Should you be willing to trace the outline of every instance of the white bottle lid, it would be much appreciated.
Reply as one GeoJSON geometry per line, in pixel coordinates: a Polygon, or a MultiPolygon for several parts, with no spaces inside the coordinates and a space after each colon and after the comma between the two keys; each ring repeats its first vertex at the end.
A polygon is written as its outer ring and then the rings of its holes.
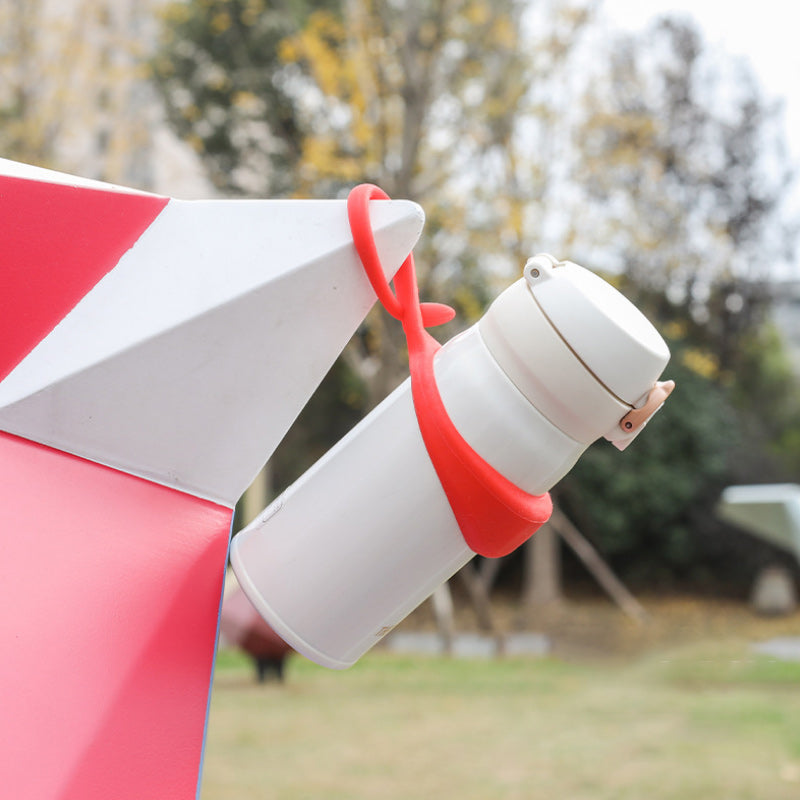
{"type": "Polygon", "coordinates": [[[647,420],[664,401],[651,391],[670,357],[666,343],[642,313],[612,286],[588,270],[570,262],[560,262],[550,255],[538,255],[527,262],[523,278],[501,294],[478,325],[490,352],[515,385],[552,423],[576,440],[587,444],[604,435],[622,448],[639,432],[646,418],[626,425],[628,412],[641,406],[647,420]]]}
{"type": "Polygon", "coordinates": [[[582,362],[610,392],[632,406],[636,406],[658,378],[669,360],[670,353],[664,340],[641,311],[611,285],[592,272],[569,261],[559,262],[551,256],[539,255],[529,260],[524,272],[534,298],[555,329],[582,362]]]}

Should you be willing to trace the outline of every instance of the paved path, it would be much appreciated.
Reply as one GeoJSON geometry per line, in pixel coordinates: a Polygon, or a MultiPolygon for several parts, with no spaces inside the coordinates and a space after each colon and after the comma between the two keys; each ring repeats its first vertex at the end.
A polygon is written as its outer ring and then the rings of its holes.
{"type": "Polygon", "coordinates": [[[800,637],[780,637],[774,639],[759,643],[753,645],[752,649],[757,652],[762,654],[769,655],[782,660],[793,661],[800,661],[800,637]]]}
{"type": "MultiPolygon", "coordinates": [[[[441,636],[436,633],[419,633],[398,631],[390,635],[385,642],[387,648],[394,653],[415,653],[431,655],[444,654],[444,645],[441,636]]],[[[490,658],[498,654],[497,641],[491,637],[482,634],[455,634],[453,642],[452,655],[458,657],[473,658],[477,657],[490,658]]],[[[537,633],[521,633],[504,636],[504,656],[523,655],[543,656],[550,652],[551,644],[547,636],[537,633]]]]}

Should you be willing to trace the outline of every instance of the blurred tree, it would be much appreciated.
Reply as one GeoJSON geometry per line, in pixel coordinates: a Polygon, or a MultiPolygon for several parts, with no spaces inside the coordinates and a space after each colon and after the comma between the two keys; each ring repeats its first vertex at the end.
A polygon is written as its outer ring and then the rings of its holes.
{"type": "Polygon", "coordinates": [[[774,377],[756,390],[771,393],[760,415],[745,414],[736,404],[736,386],[726,385],[709,376],[704,366],[705,356],[686,340],[669,342],[673,357],[667,371],[678,387],[641,436],[622,454],[605,441],[594,443],[554,492],[559,503],[587,536],[594,541],[615,568],[639,589],[675,588],[676,584],[691,589],[746,597],[757,571],[770,563],[788,563],[780,550],[746,535],[721,520],[715,511],[722,488],[735,483],[779,482],[793,479],[787,469],[796,468],[798,452],[793,450],[794,465],[785,458],[798,433],[796,382],[785,379],[783,350],[772,329],[765,328],[766,341],[756,345],[753,355],[772,364],[760,374],[774,377]],[[782,405],[793,411],[788,419],[782,405]]]}
{"type": "Polygon", "coordinates": [[[800,392],[770,318],[773,268],[793,256],[794,234],[781,215],[791,175],[781,143],[776,109],[768,107],[746,65],[711,57],[699,34],[687,23],[666,18],[640,36],[624,35],[609,42],[606,71],[598,69],[586,95],[586,114],[576,133],[581,153],[573,175],[579,191],[582,228],[573,232],[576,250],[592,250],[595,260],[614,270],[618,284],[673,340],[673,360],[668,371],[679,387],[643,437],[621,456],[601,442],[586,454],[563,487],[563,498],[574,518],[600,540],[603,551],[616,557],[618,566],[634,563],[641,569],[686,575],[700,568],[708,528],[721,537],[729,533],[711,522],[719,490],[727,483],[790,479],[785,467],[800,460],[790,449],[800,440],[800,392]]]}
{"type": "MultiPolygon", "coordinates": [[[[493,292],[492,277],[506,284],[529,257],[549,167],[547,153],[535,147],[556,117],[544,94],[533,89],[565,66],[594,3],[506,0],[429,0],[419,3],[370,0],[265,3],[260,0],[192,0],[168,5],[155,75],[176,129],[195,146],[222,192],[338,197],[356,182],[374,181],[394,197],[410,197],[424,205],[428,222],[416,252],[422,295],[429,300],[443,299],[457,306],[463,324],[475,321],[493,292]]],[[[379,310],[368,319],[345,353],[347,368],[335,374],[361,383],[360,409],[370,408],[405,377],[405,347],[398,327],[379,310]]],[[[327,381],[320,391],[342,394],[327,381]]]]}
{"type": "Polygon", "coordinates": [[[57,112],[45,120],[42,115],[45,106],[37,96],[42,94],[42,80],[37,80],[40,67],[36,45],[37,27],[41,25],[41,0],[30,2],[5,0],[0,6],[0,69],[4,77],[0,94],[0,140],[4,154],[34,164],[46,163],[53,147],[53,139],[59,124],[59,116],[57,112]]]}
{"type": "MultiPolygon", "coordinates": [[[[489,298],[487,262],[494,262],[504,278],[521,267],[519,220],[523,212],[516,207],[505,177],[522,119],[534,116],[528,89],[535,80],[535,71],[520,35],[524,6],[516,1],[459,0],[399,4],[350,0],[342,20],[327,12],[313,13],[304,29],[281,44],[281,59],[307,76],[304,91],[317,101],[309,103],[303,121],[303,156],[297,178],[300,193],[334,195],[358,180],[372,180],[393,196],[412,197],[425,206],[428,232],[415,251],[422,293],[431,299],[445,298],[457,305],[463,321],[474,322],[489,298]]],[[[405,374],[402,356],[404,345],[397,327],[380,312],[372,315],[356,347],[349,348],[347,356],[360,375],[369,375],[369,406],[381,399],[405,374]]],[[[528,205],[540,194],[534,191],[524,194],[528,205]]],[[[576,14],[572,34],[584,21],[576,14]]]]}
{"type": "MultiPolygon", "coordinates": [[[[761,432],[738,417],[733,403],[755,407],[757,391],[773,399],[786,421],[794,419],[794,390],[781,370],[779,346],[763,334],[769,303],[762,267],[787,254],[790,236],[775,223],[788,178],[782,154],[767,140],[775,119],[743,66],[723,75],[714,71],[698,33],[682,23],[665,21],[643,37],[622,36],[592,60],[585,105],[574,104],[579,46],[595,3],[504,0],[427,0],[421,3],[366,0],[266,3],[261,0],[188,0],[168,5],[155,74],[175,129],[194,145],[220,190],[232,194],[341,196],[354,182],[373,181],[393,195],[420,201],[428,214],[425,234],[416,251],[424,297],[454,302],[466,323],[475,320],[494,291],[493,278],[506,283],[530,254],[550,247],[590,266],[607,266],[620,286],[673,338],[678,389],[646,435],[621,456],[604,443],[594,446],[560,495],[578,523],[597,534],[605,550],[627,560],[660,554],[662,563],[680,568],[694,552],[689,532],[701,511],[710,517],[715,495],[746,446],[753,449],[742,462],[774,470],[761,432]]],[[[386,394],[406,374],[399,330],[380,313],[370,316],[315,399],[329,421],[352,420],[386,394]]],[[[274,460],[283,484],[335,439],[309,415],[288,435],[308,456],[284,448],[274,460]]]]}
{"type": "Polygon", "coordinates": [[[593,444],[557,489],[557,497],[568,514],[585,533],[601,544],[603,553],[625,574],[650,579],[657,575],[688,575],[698,554],[692,523],[697,508],[712,506],[729,477],[731,453],[740,448],[733,409],[723,390],[712,381],[686,365],[682,346],[670,342],[673,355],[668,374],[678,383],[676,390],[642,435],[621,454],[605,440],[593,444]]]}
{"type": "Polygon", "coordinates": [[[152,103],[148,101],[142,54],[150,15],[148,4],[103,0],[78,0],[67,5],[47,3],[42,0],[0,0],[0,123],[0,146],[5,157],[113,182],[132,183],[146,189],[150,182],[148,151],[151,141],[152,103]]]}
{"type": "Polygon", "coordinates": [[[575,173],[589,215],[582,218],[594,242],[603,241],[609,266],[622,273],[626,288],[648,303],[651,311],[662,322],[678,320],[694,343],[705,347],[720,372],[738,370],[744,340],[763,324],[769,308],[769,282],[775,267],[793,257],[794,233],[780,216],[791,176],[776,109],[767,105],[747,64],[712,53],[696,30],[687,22],[665,18],[639,37],[625,35],[614,39],[608,49],[607,71],[597,73],[586,95],[586,115],[577,135],[583,153],[575,173]]]}
{"type": "Polygon", "coordinates": [[[302,153],[301,98],[297,97],[302,77],[285,68],[278,54],[281,41],[299,31],[313,12],[326,8],[334,16],[339,5],[335,0],[286,0],[277,3],[260,0],[180,0],[166,3],[160,13],[161,22],[158,52],[152,65],[154,79],[166,106],[169,122],[180,137],[189,142],[201,156],[212,183],[225,194],[271,197],[291,193],[295,187],[295,173],[302,153]]]}
{"type": "Polygon", "coordinates": [[[131,0],[77,0],[68,4],[47,3],[41,0],[0,0],[0,127],[0,144],[4,157],[112,182],[151,188],[153,179],[151,153],[155,111],[152,89],[147,81],[145,53],[153,25],[151,2],[131,0]]]}

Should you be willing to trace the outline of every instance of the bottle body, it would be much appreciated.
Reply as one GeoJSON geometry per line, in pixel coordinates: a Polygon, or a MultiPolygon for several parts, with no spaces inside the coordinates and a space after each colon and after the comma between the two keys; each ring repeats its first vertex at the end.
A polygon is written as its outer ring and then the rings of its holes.
{"type": "MultiPolygon", "coordinates": [[[[265,619],[293,648],[323,665],[340,668],[351,665],[475,554],[466,543],[422,440],[409,382],[405,382],[232,541],[231,561],[242,588],[265,619]]],[[[665,388],[653,383],[670,359],[667,345],[643,315],[613,287],[581,266],[543,254],[528,260],[521,279],[504,291],[475,326],[446,344],[434,357],[435,381],[447,414],[466,443],[497,471],[527,494],[543,494],[563,477],[590,443],[604,435],[622,449],[634,438],[663,402],[665,388]]]]}
{"type": "MultiPolygon", "coordinates": [[[[409,381],[405,382],[243,531],[235,537],[230,556],[239,581],[261,614],[297,651],[326,666],[341,668],[349,666],[476,554],[465,543],[422,441],[412,401],[409,381]]],[[[477,325],[444,345],[435,358],[436,383],[450,418],[466,441],[500,473],[531,494],[544,493],[567,473],[588,444],[572,438],[544,417],[511,381],[492,356],[477,325]]]]}

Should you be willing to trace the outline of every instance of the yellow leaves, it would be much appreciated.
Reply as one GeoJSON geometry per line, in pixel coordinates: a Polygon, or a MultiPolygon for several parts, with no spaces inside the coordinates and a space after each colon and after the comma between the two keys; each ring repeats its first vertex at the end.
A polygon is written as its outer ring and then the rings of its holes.
{"type": "Polygon", "coordinates": [[[354,182],[360,179],[362,172],[362,166],[359,160],[341,153],[337,140],[329,136],[309,136],[304,139],[301,174],[304,181],[312,185],[318,180],[333,179],[349,182],[354,182]]]}
{"type": "Polygon", "coordinates": [[[263,0],[249,0],[241,13],[240,17],[241,23],[247,27],[254,26],[265,9],[263,0]]]}
{"type": "Polygon", "coordinates": [[[170,2],[165,5],[157,12],[160,19],[168,26],[177,26],[185,24],[191,18],[191,10],[188,3],[183,0],[179,0],[176,2],[170,2]]]}
{"type": "Polygon", "coordinates": [[[286,63],[306,62],[310,68],[315,81],[324,93],[333,96],[340,90],[342,63],[339,52],[346,39],[346,33],[342,25],[334,15],[325,11],[316,11],[310,15],[307,25],[301,32],[282,41],[279,46],[278,53],[280,60],[286,63]]]}
{"type": "Polygon", "coordinates": [[[199,107],[195,104],[188,104],[181,109],[181,116],[186,120],[192,122],[197,121],[200,117],[201,113],[199,107]]]}
{"type": "Polygon", "coordinates": [[[327,11],[318,11],[311,14],[304,29],[281,42],[278,49],[279,59],[286,64],[302,63],[310,74],[318,90],[324,97],[324,103],[314,119],[314,133],[304,141],[301,172],[309,182],[312,176],[342,179],[346,181],[358,180],[361,175],[375,136],[374,124],[370,122],[365,75],[369,74],[370,57],[367,51],[369,42],[348,33],[337,16],[327,11]],[[360,164],[356,163],[356,152],[360,158],[360,164]]]}
{"type": "Polygon", "coordinates": [[[497,47],[501,47],[511,51],[516,47],[518,39],[517,31],[510,19],[506,16],[500,16],[493,23],[491,34],[491,41],[497,47]]]}
{"type": "Polygon", "coordinates": [[[497,10],[489,0],[475,0],[467,3],[463,11],[462,19],[465,35],[474,34],[476,29],[480,29],[480,38],[486,48],[495,48],[509,50],[514,49],[518,42],[518,33],[514,24],[508,15],[497,10]]]}
{"type": "Polygon", "coordinates": [[[375,135],[374,126],[369,123],[363,113],[359,113],[354,120],[352,127],[352,132],[355,143],[361,148],[367,148],[370,142],[375,135]]]}
{"type": "Polygon", "coordinates": [[[204,83],[207,88],[213,91],[223,91],[228,89],[230,85],[230,77],[225,71],[220,68],[210,67],[204,72],[204,83]]]}
{"type": "Polygon", "coordinates": [[[196,153],[202,153],[204,150],[204,144],[202,139],[196,134],[192,133],[185,137],[185,140],[196,153]]]}
{"type": "Polygon", "coordinates": [[[302,43],[299,36],[285,38],[278,44],[277,54],[280,61],[286,64],[296,63],[302,59],[303,55],[302,43]]]}
{"type": "Polygon", "coordinates": [[[330,49],[330,45],[335,41],[340,43],[345,33],[331,13],[324,11],[316,11],[310,15],[306,26],[298,33],[282,41],[279,46],[279,56],[285,63],[293,63],[302,59],[311,60],[313,56],[326,48],[330,49]]]}
{"type": "Polygon", "coordinates": [[[518,239],[522,239],[524,215],[525,208],[523,203],[516,201],[512,201],[510,204],[507,223],[509,228],[511,229],[518,239]]]}
{"type": "Polygon", "coordinates": [[[513,107],[513,102],[503,95],[496,94],[485,99],[481,107],[482,116],[487,120],[494,121],[505,120],[509,114],[509,110],[513,107]]]}
{"type": "Polygon", "coordinates": [[[238,91],[233,94],[231,100],[233,107],[245,112],[253,112],[257,110],[261,107],[261,102],[257,96],[251,91],[238,91]]]}
{"type": "Polygon", "coordinates": [[[719,374],[719,364],[716,356],[706,351],[696,348],[690,348],[685,350],[682,356],[682,361],[685,366],[700,376],[710,379],[716,378],[719,374]]]}
{"type": "Polygon", "coordinates": [[[312,167],[313,167],[315,172],[329,175],[338,170],[338,154],[336,144],[330,137],[307,137],[304,142],[304,161],[312,167]]]}
{"type": "Polygon", "coordinates": [[[470,25],[477,26],[485,25],[489,20],[491,16],[491,4],[485,0],[477,0],[468,4],[464,11],[464,17],[470,25]]]}
{"type": "Polygon", "coordinates": [[[467,322],[473,322],[477,320],[482,316],[484,309],[483,302],[465,285],[460,283],[455,290],[453,295],[453,299],[461,314],[467,322]]]}
{"type": "Polygon", "coordinates": [[[440,27],[437,23],[432,20],[423,20],[418,29],[417,35],[421,46],[424,48],[430,48],[434,46],[439,35],[440,27]]]}
{"type": "Polygon", "coordinates": [[[138,148],[151,120],[134,96],[135,88],[148,74],[144,59],[150,55],[149,42],[133,34],[127,11],[112,14],[112,0],[73,0],[66,11],[59,6],[32,2],[0,3],[0,29],[4,41],[0,57],[0,106],[5,118],[0,135],[0,143],[4,156],[22,161],[59,168],[122,183],[127,179],[119,165],[138,148]]]}
{"type": "Polygon", "coordinates": [[[677,341],[684,339],[688,332],[688,326],[685,320],[672,320],[662,326],[662,333],[668,338],[677,341]]]}
{"type": "Polygon", "coordinates": [[[336,95],[340,82],[337,67],[339,66],[338,59],[332,51],[319,40],[312,39],[308,44],[307,50],[315,79],[322,92],[332,97],[336,95]]]}
{"type": "Polygon", "coordinates": [[[230,14],[226,11],[220,11],[215,13],[211,19],[210,28],[215,35],[220,35],[226,32],[231,27],[232,21],[230,14]]]}

